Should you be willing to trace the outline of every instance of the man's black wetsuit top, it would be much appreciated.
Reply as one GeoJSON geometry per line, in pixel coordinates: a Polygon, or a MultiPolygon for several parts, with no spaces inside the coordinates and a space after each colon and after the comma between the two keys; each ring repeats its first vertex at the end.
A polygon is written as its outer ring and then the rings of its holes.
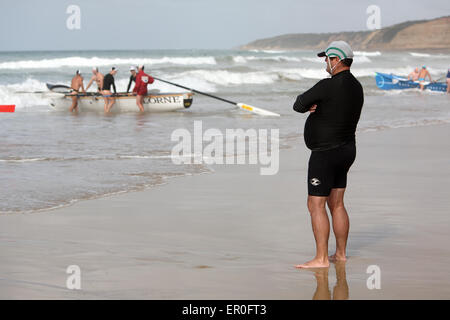
{"type": "Polygon", "coordinates": [[[114,79],[113,75],[111,73],[107,73],[109,74],[105,75],[103,82],[103,86],[102,90],[107,90],[111,91],[111,86],[113,86],[114,92],[115,93],[117,93],[116,90],[114,79]]]}
{"type": "Polygon", "coordinates": [[[127,93],[129,92],[132,82],[135,82],[136,80],[136,76],[131,75],[129,81],[129,83],[127,89],[127,93]]]}
{"type": "Polygon", "coordinates": [[[307,147],[313,151],[321,151],[335,148],[355,139],[355,132],[360,116],[364,100],[362,87],[358,80],[351,74],[349,70],[346,70],[334,75],[330,78],[324,79],[320,81],[310,89],[297,97],[293,107],[295,111],[302,113],[309,111],[313,104],[317,104],[316,112],[310,113],[306,121],[304,131],[304,138],[307,147]]]}

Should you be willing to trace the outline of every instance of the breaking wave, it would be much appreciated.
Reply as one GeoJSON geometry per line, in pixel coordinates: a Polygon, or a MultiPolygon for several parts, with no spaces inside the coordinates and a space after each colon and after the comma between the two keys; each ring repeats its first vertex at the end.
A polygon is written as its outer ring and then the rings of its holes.
{"type": "Polygon", "coordinates": [[[150,58],[107,58],[93,57],[89,58],[81,57],[53,58],[55,59],[27,60],[0,62],[0,69],[53,69],[63,67],[91,67],[96,66],[100,67],[104,66],[121,65],[137,65],[141,64],[154,65],[164,64],[185,65],[213,65],[218,64],[213,56],[207,56],[205,57],[172,57],[150,58]]]}
{"type": "Polygon", "coordinates": [[[383,54],[379,51],[372,52],[360,51],[354,51],[354,55],[357,56],[379,56],[383,54]]]}

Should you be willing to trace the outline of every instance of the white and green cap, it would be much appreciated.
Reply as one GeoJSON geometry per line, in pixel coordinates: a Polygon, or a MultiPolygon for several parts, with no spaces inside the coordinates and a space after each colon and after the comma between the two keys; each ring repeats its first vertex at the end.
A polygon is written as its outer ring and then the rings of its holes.
{"type": "Polygon", "coordinates": [[[353,59],[354,55],[352,50],[350,46],[347,42],[343,41],[332,41],[328,46],[325,51],[323,51],[317,54],[320,58],[325,56],[330,57],[334,57],[336,56],[340,58],[340,60],[347,59],[345,58],[353,59]]]}

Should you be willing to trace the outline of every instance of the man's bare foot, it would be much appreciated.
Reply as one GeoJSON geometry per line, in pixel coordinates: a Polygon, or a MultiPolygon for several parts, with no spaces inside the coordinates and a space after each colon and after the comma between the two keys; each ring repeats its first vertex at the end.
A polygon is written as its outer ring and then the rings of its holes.
{"type": "Polygon", "coordinates": [[[314,259],[310,261],[303,264],[297,265],[294,267],[299,268],[305,268],[303,269],[312,268],[325,268],[329,267],[329,263],[328,259],[325,261],[317,259],[314,259]]]}
{"type": "Polygon", "coordinates": [[[334,254],[330,256],[329,255],[329,260],[333,262],[340,261],[346,261],[347,259],[345,255],[337,255],[336,253],[334,254]]]}

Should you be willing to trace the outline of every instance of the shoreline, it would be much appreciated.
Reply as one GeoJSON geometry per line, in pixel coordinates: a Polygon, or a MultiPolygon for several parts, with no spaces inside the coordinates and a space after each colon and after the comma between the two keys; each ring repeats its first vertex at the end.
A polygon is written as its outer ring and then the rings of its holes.
{"type": "MultiPolygon", "coordinates": [[[[131,189],[115,191],[110,193],[90,196],[86,198],[72,199],[65,203],[52,207],[43,208],[20,211],[0,211],[0,217],[3,216],[21,214],[34,214],[52,211],[72,206],[80,202],[89,201],[112,197],[123,194],[138,192],[143,192],[170,183],[171,180],[175,178],[180,179],[187,177],[206,174],[214,174],[216,170],[212,169],[217,165],[208,165],[203,163],[201,165],[204,171],[192,173],[190,172],[182,174],[170,175],[161,177],[161,182],[136,187],[131,189]]],[[[376,132],[380,132],[388,130],[393,130],[409,128],[437,126],[450,124],[447,120],[436,119],[434,120],[430,120],[426,122],[406,124],[398,126],[380,126],[376,128],[372,127],[362,128],[358,128],[356,133],[357,135],[376,132]]],[[[303,144],[303,132],[294,136],[290,135],[285,137],[281,137],[280,141],[284,140],[284,145],[280,145],[280,151],[283,149],[295,148],[299,143],[303,144]]],[[[237,166],[236,164],[231,166],[237,166]]]]}
{"type": "MultiPolygon", "coordinates": [[[[297,271],[293,265],[309,260],[314,252],[313,236],[306,207],[306,168],[309,155],[299,136],[291,149],[280,149],[280,172],[274,176],[259,176],[259,167],[250,165],[212,166],[214,174],[188,176],[148,189],[78,202],[69,206],[38,213],[0,215],[1,257],[0,297],[6,299],[99,299],[133,298],[151,299],[311,299],[322,282],[317,280],[324,275],[307,270],[297,271]],[[65,288],[67,265],[79,265],[82,271],[82,291],[72,291],[65,288]]],[[[345,268],[350,299],[396,299],[433,298],[448,299],[450,295],[450,274],[446,267],[450,261],[450,249],[444,245],[449,241],[445,226],[450,220],[447,214],[450,201],[447,196],[449,181],[448,156],[450,148],[442,144],[442,138],[448,135],[450,123],[357,133],[357,159],[350,172],[346,199],[350,217],[349,258],[345,268]],[[368,265],[379,265],[382,273],[382,290],[368,290],[366,286],[368,265]]],[[[330,284],[334,284],[336,265],[329,268],[330,284]]],[[[335,247],[330,233],[330,254],[335,247]]]]}

